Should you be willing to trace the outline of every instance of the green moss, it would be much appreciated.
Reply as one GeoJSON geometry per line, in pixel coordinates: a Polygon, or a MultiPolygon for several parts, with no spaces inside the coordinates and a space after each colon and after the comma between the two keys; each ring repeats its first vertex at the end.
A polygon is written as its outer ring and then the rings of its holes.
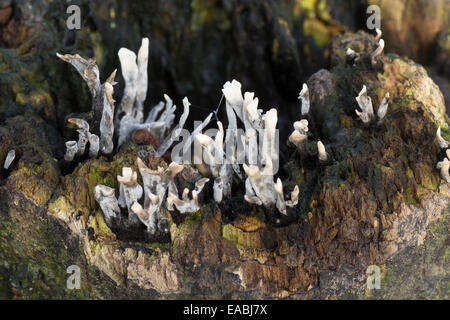
{"type": "Polygon", "coordinates": [[[0,221],[1,236],[0,241],[0,298],[11,299],[83,299],[90,298],[98,299],[103,298],[99,291],[103,284],[92,285],[92,276],[99,276],[87,265],[81,245],[76,238],[70,236],[68,231],[58,222],[49,216],[37,214],[35,205],[17,195],[9,202],[9,208],[5,209],[4,193],[0,193],[0,207],[0,211],[4,213],[0,221]],[[72,265],[78,265],[81,270],[81,290],[70,290],[65,287],[68,276],[66,269],[72,265]]]}
{"type": "Polygon", "coordinates": [[[406,171],[406,176],[409,178],[414,178],[414,173],[413,171],[409,166],[406,171]]]}
{"type": "Polygon", "coordinates": [[[304,22],[303,27],[305,36],[309,36],[313,38],[315,45],[319,47],[325,47],[330,45],[331,43],[331,38],[327,26],[320,21],[315,19],[306,19],[304,22]]]}
{"type": "Polygon", "coordinates": [[[449,251],[445,241],[448,239],[448,231],[450,212],[448,209],[440,219],[432,223],[428,228],[428,234],[423,245],[419,247],[405,249],[404,251],[381,267],[381,289],[368,291],[366,288],[365,298],[372,299],[441,299],[448,300],[450,282],[448,279],[448,269],[449,251]]]}
{"type": "Polygon", "coordinates": [[[246,232],[238,228],[237,228],[230,224],[227,224],[222,227],[222,237],[230,241],[234,244],[239,247],[246,248],[254,248],[259,249],[265,248],[260,235],[260,232],[256,231],[252,232],[246,232]]]}
{"type": "Polygon", "coordinates": [[[196,229],[200,226],[200,221],[198,220],[192,219],[188,219],[186,220],[180,224],[178,228],[181,233],[183,233],[195,230],[196,229]]]}
{"type": "Polygon", "coordinates": [[[189,218],[187,219],[191,220],[196,221],[201,221],[202,219],[202,214],[201,210],[199,210],[191,214],[189,218]]]}
{"type": "Polygon", "coordinates": [[[314,18],[320,17],[322,20],[326,21],[330,21],[331,19],[331,15],[329,11],[329,7],[326,1],[316,0],[297,0],[296,3],[299,7],[300,9],[307,17],[314,18]]]}

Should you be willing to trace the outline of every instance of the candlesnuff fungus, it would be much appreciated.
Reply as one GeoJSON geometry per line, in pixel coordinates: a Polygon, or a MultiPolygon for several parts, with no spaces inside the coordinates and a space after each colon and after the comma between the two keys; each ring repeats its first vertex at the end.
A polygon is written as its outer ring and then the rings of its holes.
{"type": "Polygon", "coordinates": [[[302,119],[302,120],[294,122],[294,130],[290,136],[289,137],[289,141],[295,145],[301,154],[306,154],[307,150],[307,141],[309,128],[308,127],[308,122],[306,119],[302,119]]]}
{"type": "Polygon", "coordinates": [[[375,40],[378,41],[380,40],[382,35],[382,31],[378,28],[375,29],[377,36],[376,34],[375,40]]]}
{"type": "Polygon", "coordinates": [[[160,157],[164,155],[164,154],[170,147],[173,143],[180,135],[189,114],[189,108],[191,104],[190,103],[187,97],[185,97],[182,102],[183,102],[183,108],[184,106],[183,114],[182,114],[178,123],[175,127],[159,147],[158,150],[157,155],[160,157]]]}
{"type": "Polygon", "coordinates": [[[86,82],[93,97],[93,103],[92,107],[93,111],[93,117],[92,121],[93,127],[93,133],[100,136],[100,149],[102,153],[109,154],[112,152],[114,147],[112,139],[113,139],[114,127],[113,121],[114,113],[113,86],[117,83],[114,81],[116,70],[111,74],[104,84],[100,84],[99,70],[97,65],[95,59],[85,59],[78,55],[79,54],[73,55],[68,54],[64,55],[57,53],[58,58],[71,64],[79,73],[86,82]]]}
{"type": "Polygon", "coordinates": [[[132,168],[126,167],[122,167],[122,176],[117,175],[117,180],[120,184],[120,193],[118,201],[119,205],[128,209],[128,218],[131,223],[135,223],[139,221],[135,213],[131,209],[132,205],[136,202],[142,197],[143,191],[142,187],[137,183],[137,172],[133,172],[132,168]]]}
{"type": "Polygon", "coordinates": [[[352,60],[356,58],[357,57],[357,53],[352,49],[351,48],[347,48],[346,53],[346,57],[347,55],[348,59],[352,60]]]}
{"type": "Polygon", "coordinates": [[[96,135],[89,132],[90,128],[88,123],[86,120],[75,118],[69,118],[67,121],[74,124],[78,127],[77,131],[79,134],[79,139],[77,143],[77,147],[78,149],[76,155],[82,156],[85,152],[87,142],[89,142],[89,157],[93,158],[97,157],[100,147],[99,142],[99,137],[96,135]]]}
{"type": "Polygon", "coordinates": [[[74,118],[69,118],[67,121],[76,125],[77,125],[78,129],[77,131],[79,134],[79,139],[77,145],[78,149],[77,151],[77,155],[83,155],[85,151],[85,148],[87,144],[88,140],[89,129],[89,125],[86,120],[74,118]]]}
{"type": "Polygon", "coordinates": [[[125,90],[117,114],[123,115],[121,119],[116,118],[116,127],[119,131],[118,147],[127,141],[135,130],[142,129],[148,130],[153,137],[160,140],[164,140],[158,150],[158,155],[161,156],[170,148],[172,144],[179,136],[189,114],[189,108],[190,104],[186,97],[183,101],[184,110],[179,122],[172,132],[169,132],[167,139],[165,136],[172,126],[175,116],[176,106],[168,95],[164,95],[165,102],[161,102],[152,108],[144,122],[143,112],[144,102],[146,97],[148,85],[148,74],[147,70],[148,64],[149,42],[148,38],[143,38],[141,46],[137,55],[132,51],[125,48],[121,48],[118,53],[121,64],[121,68],[125,81],[125,90]]]}
{"type": "MultiPolygon", "coordinates": [[[[373,67],[376,63],[376,58],[382,54],[384,49],[385,44],[384,40],[380,38],[378,41],[378,46],[371,54],[371,61],[373,67]]],[[[377,36],[378,38],[378,35],[377,36]]],[[[381,35],[380,36],[381,38],[381,35]]]]}
{"type": "Polygon", "coordinates": [[[157,170],[150,170],[139,157],[137,160],[138,167],[143,179],[145,196],[143,207],[138,201],[142,198],[143,189],[137,182],[137,173],[128,167],[122,168],[122,175],[118,175],[117,179],[120,184],[120,195],[118,201],[115,197],[113,188],[108,187],[101,185],[97,185],[94,189],[95,198],[100,205],[105,215],[105,219],[110,226],[112,222],[112,218],[120,218],[120,206],[128,209],[128,218],[129,223],[134,224],[140,221],[146,226],[149,233],[154,234],[158,228],[167,233],[167,219],[161,210],[161,206],[166,196],[166,206],[170,211],[174,210],[173,205],[182,213],[199,211],[198,195],[209,180],[208,178],[201,178],[196,181],[195,188],[192,192],[192,198],[189,198],[189,191],[186,187],[183,192],[182,199],[179,199],[178,194],[177,187],[174,181],[175,176],[183,170],[185,166],[172,162],[166,170],[159,166],[157,170]]]}
{"type": "Polygon", "coordinates": [[[390,97],[389,92],[387,92],[383,98],[378,109],[377,114],[379,121],[382,121],[384,118],[387,112],[389,99],[390,97]]]}
{"type": "Polygon", "coordinates": [[[213,187],[214,193],[214,200],[218,203],[220,203],[224,197],[228,197],[231,193],[232,171],[230,164],[226,163],[226,156],[223,143],[224,133],[222,124],[219,120],[217,123],[219,130],[214,140],[208,136],[200,133],[195,136],[195,140],[204,147],[204,153],[207,159],[206,163],[209,167],[210,174],[215,178],[213,187]]]}
{"type": "Polygon", "coordinates": [[[154,234],[156,232],[158,217],[160,214],[160,199],[157,195],[149,194],[148,196],[150,200],[148,204],[145,209],[137,202],[133,203],[131,209],[145,226],[147,226],[147,229],[150,234],[154,234]]]}
{"type": "Polygon", "coordinates": [[[364,85],[358,96],[355,98],[362,111],[363,112],[360,112],[356,109],[355,111],[358,116],[363,122],[364,124],[368,124],[369,123],[373,120],[374,116],[373,108],[371,99],[367,94],[367,89],[365,85],[364,85]]]}
{"type": "Polygon", "coordinates": [[[99,150],[100,146],[100,140],[98,136],[94,134],[89,134],[89,157],[94,158],[96,158],[98,155],[99,150]]]}
{"type": "Polygon", "coordinates": [[[305,82],[302,87],[302,90],[300,91],[298,99],[301,100],[301,115],[304,116],[308,114],[309,112],[310,106],[310,102],[308,86],[305,82]]]}
{"type": "MultiPolygon", "coordinates": [[[[289,141],[294,144],[301,155],[305,155],[308,153],[307,146],[308,133],[309,131],[308,124],[309,126],[308,120],[303,119],[293,123],[294,130],[289,137],[289,141]]],[[[321,163],[329,162],[330,158],[327,152],[323,143],[319,140],[317,143],[318,153],[318,158],[321,163]]],[[[302,103],[302,117],[304,114],[304,105],[306,104],[309,110],[310,101],[309,100],[309,93],[306,84],[304,84],[303,89],[300,95],[303,96],[302,103]]],[[[371,103],[370,98],[361,96],[356,99],[364,99],[368,100],[363,102],[367,105],[371,108],[371,103]]]]}
{"type": "Polygon", "coordinates": [[[352,49],[351,48],[347,48],[346,53],[346,57],[348,62],[353,62],[353,67],[358,62],[360,58],[360,54],[356,52],[352,49]]]}
{"type": "Polygon", "coordinates": [[[222,91],[226,100],[226,110],[229,124],[225,139],[226,150],[221,147],[221,140],[224,135],[219,121],[219,134],[215,141],[202,136],[198,138],[206,150],[207,157],[216,159],[225,153],[227,162],[221,162],[231,165],[232,169],[225,170],[226,166],[211,167],[211,171],[215,172],[214,195],[217,202],[228,194],[229,182],[234,171],[239,178],[241,174],[238,163],[246,162],[243,167],[247,177],[245,181],[246,193],[244,198],[247,202],[263,206],[270,210],[275,206],[283,214],[287,214],[285,206],[295,206],[298,202],[298,192],[293,192],[291,196],[292,201],[284,202],[284,197],[280,197],[274,182],[274,174],[273,163],[278,164],[277,135],[276,129],[277,121],[277,110],[273,108],[265,113],[258,108],[258,100],[253,93],[247,92],[242,96],[241,85],[237,80],[225,83],[222,91]],[[240,136],[245,152],[239,154],[236,150],[239,140],[237,136],[237,116],[244,125],[245,134],[240,136]]]}
{"type": "Polygon", "coordinates": [[[113,85],[107,81],[104,85],[105,99],[100,126],[100,150],[105,154],[109,154],[113,152],[114,146],[113,142],[114,124],[114,110],[113,89],[113,85]]]}
{"type": "Polygon", "coordinates": [[[163,138],[165,132],[172,124],[175,117],[175,113],[176,107],[173,103],[172,99],[168,95],[164,95],[165,101],[167,102],[161,102],[155,107],[158,112],[151,112],[147,118],[143,123],[139,122],[135,117],[131,115],[125,114],[120,121],[119,138],[118,142],[118,146],[120,146],[127,141],[130,137],[132,132],[139,129],[145,129],[149,131],[155,138],[159,139],[163,138]],[[161,109],[165,109],[159,117],[158,116],[161,110],[161,109]]]}
{"type": "Polygon", "coordinates": [[[442,137],[441,134],[441,130],[440,126],[439,126],[436,132],[436,138],[440,147],[440,148],[444,149],[449,147],[449,142],[442,137]]]}
{"type": "Polygon", "coordinates": [[[317,143],[318,153],[318,159],[323,162],[324,162],[328,161],[329,157],[329,156],[327,152],[323,143],[319,140],[317,143]]]}
{"type": "Polygon", "coordinates": [[[154,233],[159,222],[162,218],[162,214],[160,210],[161,206],[170,184],[175,182],[173,181],[175,176],[183,170],[184,166],[174,162],[169,165],[167,169],[160,167],[156,170],[149,169],[141,159],[137,157],[137,164],[143,180],[144,186],[144,193],[145,197],[144,202],[144,208],[138,204],[133,204],[132,209],[145,225],[146,224],[149,232],[154,233]]]}
{"type": "Polygon", "coordinates": [[[4,169],[6,169],[7,170],[15,158],[15,150],[13,149],[9,151],[6,157],[4,164],[4,169]]]}
{"type": "MultiPolygon", "coordinates": [[[[367,94],[367,89],[365,85],[364,85],[358,96],[355,98],[358,104],[362,111],[361,112],[356,109],[355,111],[358,116],[363,122],[363,123],[367,125],[371,123],[375,118],[371,98],[367,94]]],[[[389,93],[387,92],[381,102],[377,112],[378,120],[379,118],[379,124],[383,120],[387,112],[388,106],[389,97],[389,93]]]]}
{"type": "Polygon", "coordinates": [[[114,130],[118,132],[118,147],[128,140],[136,129],[145,129],[155,138],[163,142],[157,153],[161,156],[168,150],[180,134],[189,113],[189,102],[186,97],[183,101],[184,111],[174,132],[166,136],[172,125],[175,118],[176,107],[169,96],[164,95],[165,103],[161,102],[153,107],[144,122],[143,110],[148,86],[148,76],[147,69],[148,65],[149,43],[148,38],[143,38],[139,51],[137,55],[129,49],[121,48],[118,53],[121,65],[122,73],[125,80],[125,87],[123,96],[115,116],[113,93],[113,87],[116,83],[114,79],[116,71],[114,71],[104,84],[100,84],[99,71],[95,59],[85,59],[78,55],[67,55],[56,54],[59,58],[73,65],[86,82],[93,97],[93,117],[91,125],[92,133],[89,132],[89,124],[84,120],[72,118],[78,126],[79,137],[77,155],[84,154],[87,142],[90,142],[89,155],[95,158],[100,150],[104,154],[111,154],[114,148],[113,141],[114,130]]]}
{"type": "Polygon", "coordinates": [[[94,189],[94,195],[95,199],[99,204],[104,214],[106,223],[109,225],[112,225],[114,219],[120,219],[120,209],[117,200],[115,196],[115,189],[104,185],[97,185],[94,189]]]}
{"type": "Polygon", "coordinates": [[[146,97],[148,85],[148,77],[147,72],[149,48],[149,38],[143,38],[141,44],[137,57],[134,52],[126,48],[121,48],[118,53],[119,59],[121,64],[122,74],[125,80],[125,87],[123,96],[119,107],[118,114],[122,112],[129,116],[132,116],[139,123],[143,121],[143,114],[144,102],[146,97]]]}
{"type": "Polygon", "coordinates": [[[74,158],[77,153],[78,149],[78,145],[77,141],[67,141],[65,144],[66,148],[66,152],[64,158],[65,161],[69,162],[73,161],[74,158]]]}
{"type": "Polygon", "coordinates": [[[185,188],[183,191],[182,198],[181,200],[178,196],[178,191],[176,186],[173,180],[169,185],[169,189],[167,199],[167,207],[170,211],[174,211],[173,206],[174,205],[180,213],[192,213],[198,211],[200,208],[198,201],[198,195],[202,190],[204,186],[209,180],[208,178],[202,178],[197,180],[195,184],[195,188],[192,192],[192,199],[189,198],[189,189],[185,188]]]}
{"type": "Polygon", "coordinates": [[[442,161],[438,162],[436,168],[439,169],[440,169],[440,174],[443,179],[448,183],[450,183],[450,177],[449,173],[450,163],[449,159],[446,156],[442,161]]]}
{"type": "Polygon", "coordinates": [[[283,186],[282,182],[280,178],[277,178],[277,181],[275,185],[275,189],[277,193],[277,201],[276,205],[278,209],[281,213],[286,214],[286,206],[289,207],[294,207],[298,202],[299,193],[299,189],[297,185],[295,186],[293,191],[291,193],[291,200],[285,201],[284,199],[283,186]]]}
{"type": "Polygon", "coordinates": [[[244,164],[244,170],[248,177],[247,178],[245,183],[246,191],[244,198],[247,202],[258,205],[262,205],[269,209],[275,205],[282,214],[287,215],[286,206],[293,207],[298,203],[299,190],[297,185],[291,193],[291,200],[286,202],[284,200],[283,188],[281,180],[278,177],[276,185],[273,180],[273,170],[271,156],[267,156],[264,169],[261,172],[260,168],[254,165],[248,166],[244,164]]]}
{"type": "Polygon", "coordinates": [[[139,158],[137,158],[137,164],[141,175],[143,180],[144,188],[144,193],[145,197],[144,204],[145,208],[150,202],[150,195],[155,195],[159,197],[159,205],[160,207],[170,183],[175,177],[179,173],[183,170],[184,166],[174,162],[172,162],[166,170],[159,166],[157,170],[153,170],[147,167],[143,161],[139,158]]]}

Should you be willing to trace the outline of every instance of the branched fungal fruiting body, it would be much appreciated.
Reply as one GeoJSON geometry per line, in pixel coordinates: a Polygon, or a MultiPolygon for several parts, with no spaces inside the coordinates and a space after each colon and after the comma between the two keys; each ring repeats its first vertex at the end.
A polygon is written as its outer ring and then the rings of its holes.
{"type": "Polygon", "coordinates": [[[87,121],[82,119],[74,118],[69,118],[67,121],[74,124],[78,127],[77,131],[79,134],[79,139],[77,143],[77,147],[78,149],[76,155],[81,156],[85,153],[86,146],[89,141],[89,157],[93,158],[97,157],[100,147],[100,140],[98,136],[90,132],[90,127],[87,121]]]}
{"type": "MultiPolygon", "coordinates": [[[[364,85],[358,96],[355,98],[358,104],[362,111],[361,112],[356,109],[355,112],[365,125],[368,125],[374,121],[375,119],[371,98],[367,94],[367,89],[365,85],[364,85]]],[[[381,123],[385,116],[387,112],[389,99],[390,97],[388,91],[383,98],[381,102],[377,112],[377,116],[379,120],[378,123],[381,123]]]]}
{"type": "MultiPolygon", "coordinates": [[[[385,44],[384,40],[380,38],[378,42],[378,47],[372,52],[371,56],[371,60],[372,66],[376,65],[376,58],[382,55],[384,48],[385,44]]],[[[381,35],[380,36],[381,38],[381,35]]]]}
{"type": "Polygon", "coordinates": [[[143,107],[147,92],[148,82],[148,75],[147,71],[148,63],[149,42],[148,38],[144,38],[137,55],[129,49],[121,48],[118,53],[121,64],[122,72],[126,83],[125,88],[124,95],[120,104],[118,114],[124,114],[120,121],[116,119],[116,127],[118,127],[119,133],[118,145],[119,147],[129,139],[133,131],[140,129],[144,129],[150,132],[152,136],[159,140],[164,141],[158,150],[158,155],[161,156],[170,148],[172,144],[179,136],[186,120],[189,114],[189,108],[190,104],[186,97],[183,101],[184,111],[176,128],[164,139],[167,132],[171,127],[175,118],[176,106],[168,95],[164,95],[165,102],[161,102],[152,108],[144,122],[143,107]]]}
{"type": "Polygon", "coordinates": [[[136,202],[142,197],[143,191],[142,187],[137,183],[137,172],[133,172],[132,168],[126,167],[122,167],[122,176],[118,175],[117,180],[120,184],[120,193],[118,201],[120,206],[128,208],[128,217],[130,222],[134,223],[138,222],[136,215],[131,209],[132,205],[136,202]]]}
{"type": "Polygon", "coordinates": [[[167,207],[170,211],[174,211],[173,206],[174,205],[180,213],[191,213],[200,210],[200,206],[198,200],[198,195],[202,190],[204,186],[209,180],[208,178],[202,178],[195,182],[195,188],[192,192],[192,198],[189,198],[189,189],[185,188],[183,191],[182,200],[178,196],[178,191],[176,186],[174,182],[171,182],[169,186],[169,192],[167,198],[167,207]]]}
{"type": "MultiPolygon", "coordinates": [[[[258,205],[262,205],[269,210],[276,206],[281,214],[286,214],[284,199],[276,201],[280,198],[275,187],[273,163],[278,165],[277,134],[276,128],[277,122],[277,110],[273,108],[265,113],[258,108],[258,99],[254,98],[254,94],[247,92],[242,95],[241,85],[237,80],[225,83],[222,91],[226,100],[226,110],[229,124],[225,139],[226,150],[220,147],[223,134],[222,123],[218,123],[219,133],[215,140],[200,136],[199,141],[206,149],[207,157],[214,158],[218,155],[226,154],[227,164],[231,164],[232,170],[225,165],[217,167],[211,166],[211,170],[215,175],[214,194],[216,201],[220,201],[228,192],[233,172],[240,177],[241,173],[237,163],[246,162],[243,167],[247,177],[245,181],[246,193],[244,198],[247,202],[258,205]],[[245,134],[240,136],[245,152],[239,154],[236,149],[238,141],[236,134],[238,129],[237,118],[244,124],[245,134]]],[[[309,100],[306,87],[302,98],[309,100]]],[[[288,204],[294,206],[297,202],[293,200],[288,204]]],[[[305,105],[305,110],[310,108],[305,105]]]]}
{"type": "Polygon", "coordinates": [[[358,96],[355,98],[362,111],[363,112],[361,112],[356,109],[355,111],[358,116],[363,122],[364,124],[368,124],[369,123],[373,120],[374,116],[373,108],[371,99],[367,94],[367,89],[365,85],[364,85],[358,96]]]}
{"type": "Polygon", "coordinates": [[[94,189],[94,195],[95,199],[99,204],[103,212],[105,217],[105,221],[106,221],[108,225],[112,225],[114,219],[120,219],[120,209],[117,200],[115,196],[115,192],[114,188],[109,187],[102,185],[97,185],[94,189]]]}
{"type": "Polygon", "coordinates": [[[149,194],[150,201],[145,209],[137,202],[133,203],[131,209],[145,226],[147,226],[147,229],[150,234],[154,234],[156,232],[158,217],[160,214],[160,199],[157,195],[149,194]]]}
{"type": "Polygon", "coordinates": [[[74,158],[78,151],[78,145],[77,141],[67,141],[65,144],[66,148],[66,152],[64,158],[65,161],[69,162],[73,161],[74,158]]]}
{"type": "Polygon", "coordinates": [[[119,106],[119,113],[123,111],[126,115],[131,116],[139,123],[143,121],[143,109],[148,87],[148,77],[147,70],[148,64],[149,42],[149,38],[143,38],[141,44],[137,57],[134,52],[126,48],[121,48],[118,53],[119,58],[124,79],[126,83],[122,100],[119,106]]]}
{"type": "MultiPolygon", "coordinates": [[[[241,85],[238,81],[234,80],[225,84],[222,91],[226,100],[226,108],[229,125],[225,139],[226,150],[219,148],[220,144],[204,137],[200,138],[202,145],[206,146],[206,152],[217,154],[225,153],[229,158],[227,163],[231,163],[233,170],[226,170],[224,165],[218,168],[219,174],[215,181],[214,192],[216,201],[221,201],[229,185],[233,171],[239,176],[241,175],[239,168],[236,164],[236,156],[250,164],[243,165],[247,178],[245,183],[246,191],[245,200],[250,203],[263,206],[270,209],[277,204],[277,195],[273,175],[273,163],[278,163],[278,153],[275,149],[276,139],[277,111],[272,109],[263,114],[262,110],[258,109],[258,100],[253,93],[246,92],[243,97],[241,90],[241,85]],[[234,133],[238,131],[237,118],[241,120],[244,125],[245,133],[241,138],[245,153],[236,155],[236,145],[239,141],[234,133]]],[[[280,213],[287,214],[281,204],[279,208],[280,213]]],[[[220,140],[223,134],[219,134],[220,139],[216,137],[216,141],[220,140]]],[[[221,123],[217,124],[221,129],[221,123]]],[[[220,133],[224,130],[220,129],[220,133]]]]}
{"type": "Polygon", "coordinates": [[[105,96],[103,102],[102,118],[100,124],[100,148],[101,152],[105,154],[111,154],[114,148],[113,140],[114,128],[114,109],[113,90],[113,86],[108,82],[104,83],[104,88],[105,96]]]}
{"type": "Polygon", "coordinates": [[[225,151],[223,148],[223,126],[219,120],[217,123],[219,130],[214,140],[207,135],[199,134],[195,135],[195,140],[204,148],[204,152],[206,159],[206,163],[209,167],[209,171],[214,178],[214,199],[217,203],[221,202],[223,198],[231,195],[232,170],[229,164],[226,163],[226,156],[225,151]]]}
{"type": "Polygon", "coordinates": [[[175,177],[177,174],[183,170],[184,166],[173,162],[169,165],[167,169],[160,167],[156,170],[149,169],[141,159],[137,157],[137,164],[144,183],[144,196],[145,194],[144,206],[147,208],[151,201],[151,195],[155,195],[159,197],[159,201],[158,206],[160,207],[170,183],[175,177]]]}
{"type": "Polygon", "coordinates": [[[79,54],[73,55],[68,54],[64,55],[57,53],[58,58],[71,64],[79,73],[86,82],[93,97],[93,103],[92,107],[93,111],[93,133],[100,136],[100,149],[103,154],[110,154],[113,150],[113,141],[114,127],[113,122],[114,112],[113,87],[116,83],[114,80],[116,71],[113,71],[104,84],[100,84],[99,70],[97,65],[95,59],[85,59],[78,55],[79,54]]]}

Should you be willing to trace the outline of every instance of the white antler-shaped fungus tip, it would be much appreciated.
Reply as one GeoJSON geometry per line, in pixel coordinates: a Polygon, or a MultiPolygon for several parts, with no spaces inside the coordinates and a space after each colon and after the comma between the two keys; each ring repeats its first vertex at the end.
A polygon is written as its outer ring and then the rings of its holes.
{"type": "Polygon", "coordinates": [[[184,165],[176,163],[177,162],[171,162],[168,168],[172,174],[174,176],[180,172],[184,169],[184,165]]]}
{"type": "Polygon", "coordinates": [[[247,175],[247,176],[252,177],[257,177],[261,174],[260,170],[257,166],[253,165],[248,166],[244,164],[243,166],[244,170],[247,175]]]}
{"type": "Polygon", "coordinates": [[[310,104],[309,91],[308,87],[306,83],[303,83],[302,88],[302,90],[300,91],[298,99],[302,100],[301,101],[301,115],[304,116],[308,114],[310,109],[310,104]]]}
{"type": "Polygon", "coordinates": [[[351,48],[347,48],[346,53],[346,55],[350,58],[354,58],[356,56],[356,52],[352,49],[351,48]]]}
{"type": "Polygon", "coordinates": [[[288,201],[286,204],[287,206],[292,207],[296,205],[297,205],[299,198],[299,189],[298,185],[296,185],[291,193],[291,201],[288,201]]]}
{"type": "Polygon", "coordinates": [[[385,46],[385,44],[384,40],[380,38],[378,42],[378,47],[372,52],[371,57],[371,61],[373,67],[376,63],[376,58],[382,54],[385,46]]]}
{"type": "Polygon", "coordinates": [[[298,131],[293,131],[289,137],[289,141],[295,144],[299,142],[305,141],[304,140],[308,137],[302,134],[298,131]]]}
{"type": "Polygon", "coordinates": [[[318,157],[320,161],[327,161],[328,159],[328,152],[327,154],[326,149],[323,143],[319,140],[317,143],[318,153],[318,157]]]}
{"type": "Polygon", "coordinates": [[[136,61],[137,58],[135,53],[132,51],[126,48],[121,48],[118,52],[119,59],[121,64],[122,74],[125,79],[126,82],[131,80],[131,81],[137,77],[138,71],[138,67],[136,61]]]}
{"type": "Polygon", "coordinates": [[[16,154],[14,149],[13,149],[9,151],[6,157],[4,164],[4,169],[6,169],[7,170],[15,158],[16,154]]]}
{"type": "Polygon", "coordinates": [[[142,38],[141,42],[141,46],[138,53],[138,61],[142,63],[147,61],[149,53],[149,39],[145,37],[146,38],[142,38]]]}
{"type": "Polygon", "coordinates": [[[374,116],[373,108],[371,99],[367,94],[367,87],[363,84],[363,88],[355,99],[357,102],[362,111],[355,110],[355,111],[364,124],[368,124],[373,120],[374,116]]]}
{"type": "Polygon", "coordinates": [[[376,28],[375,31],[376,31],[376,35],[375,40],[378,41],[380,40],[382,35],[382,31],[378,28],[376,28]]]}
{"type": "Polygon", "coordinates": [[[187,97],[184,97],[182,101],[184,106],[188,108],[189,108],[191,104],[188,99],[187,97]]]}
{"type": "Polygon", "coordinates": [[[294,126],[293,124],[295,130],[300,132],[301,133],[305,133],[309,131],[308,124],[309,124],[308,121],[309,120],[303,119],[302,120],[294,122],[294,126]]]}
{"type": "Polygon", "coordinates": [[[236,80],[232,80],[232,82],[226,82],[223,87],[222,91],[224,95],[227,102],[231,105],[237,105],[243,102],[243,99],[241,90],[242,84],[236,80]]]}
{"type": "Polygon", "coordinates": [[[105,85],[105,93],[108,100],[110,104],[112,104],[116,101],[113,98],[114,90],[113,85],[108,82],[106,82],[105,85]]]}
{"type": "Polygon", "coordinates": [[[439,126],[437,130],[436,135],[437,140],[440,147],[440,148],[444,149],[449,147],[449,142],[446,140],[441,136],[441,127],[439,126]]]}
{"type": "Polygon", "coordinates": [[[377,115],[379,119],[379,121],[383,120],[387,112],[389,100],[390,97],[389,92],[387,92],[381,102],[377,112],[377,115]]]}

